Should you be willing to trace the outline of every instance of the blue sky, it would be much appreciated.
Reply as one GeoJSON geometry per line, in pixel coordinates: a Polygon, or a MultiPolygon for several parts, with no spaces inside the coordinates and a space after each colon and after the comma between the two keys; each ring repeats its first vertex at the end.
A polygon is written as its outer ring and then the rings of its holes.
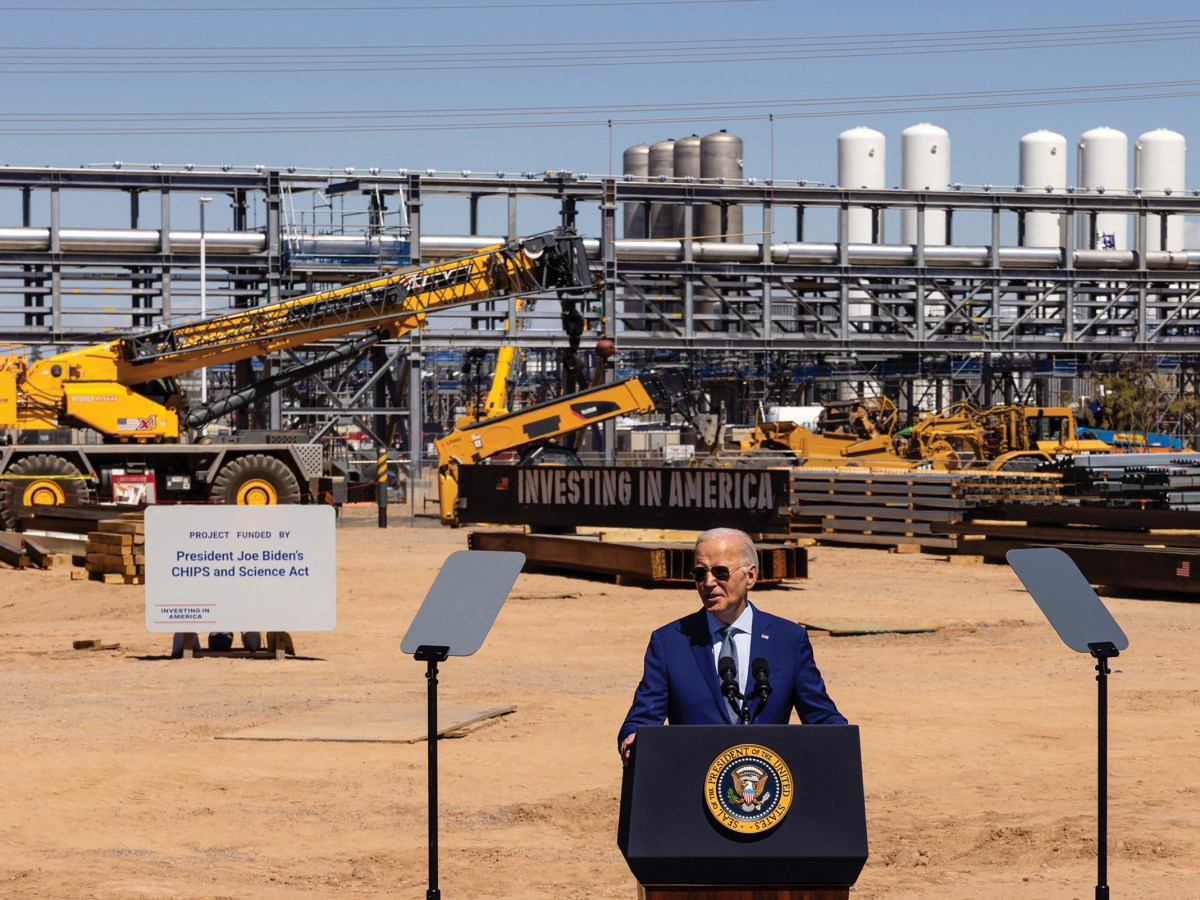
{"type": "Polygon", "coordinates": [[[1104,124],[1135,136],[1158,126],[1177,130],[1198,147],[1200,11],[1183,2],[890,2],[814,3],[797,0],[526,2],[255,0],[242,4],[196,0],[82,0],[36,4],[0,2],[0,164],[66,166],[111,162],[248,166],[365,167],[519,172],[564,168],[598,174],[618,169],[624,147],[725,128],[744,138],[747,175],[835,182],[836,136],[854,125],[869,125],[887,136],[889,184],[898,183],[900,130],[927,120],[951,133],[953,180],[968,184],[1016,182],[1018,138],[1043,127],[1075,140],[1084,130],[1104,124]]]}

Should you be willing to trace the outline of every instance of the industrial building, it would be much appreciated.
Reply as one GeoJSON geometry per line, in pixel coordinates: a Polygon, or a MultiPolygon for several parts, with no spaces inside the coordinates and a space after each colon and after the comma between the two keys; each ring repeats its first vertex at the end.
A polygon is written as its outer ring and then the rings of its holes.
{"type": "MultiPolygon", "coordinates": [[[[949,133],[922,122],[899,134],[900,184],[886,184],[886,135],[862,126],[838,135],[836,185],[761,176],[744,172],[742,140],[726,131],[629,147],[620,173],[298,170],[293,168],[114,164],[70,169],[7,166],[0,173],[0,291],[0,337],[9,352],[39,352],[94,342],[109,334],[218,315],[366,278],[373,273],[451,257],[558,225],[571,225],[583,236],[600,288],[581,301],[493,302],[432,315],[424,327],[233,415],[227,425],[240,430],[298,428],[317,440],[350,430],[368,447],[387,442],[421,455],[425,443],[408,437],[441,433],[487,379],[488,360],[466,352],[514,343],[525,353],[518,397],[531,403],[555,395],[566,382],[594,377],[592,348],[603,336],[615,342],[614,375],[664,363],[688,365],[731,421],[749,421],[760,405],[804,406],[859,396],[887,396],[907,415],[969,397],[980,403],[1063,403],[1088,395],[1096,376],[1135,354],[1151,360],[1175,393],[1195,393],[1200,333],[1200,247],[1188,249],[1188,217],[1200,215],[1200,191],[1186,187],[1186,139],[1163,128],[1130,139],[1109,128],[1090,129],[1074,143],[1048,130],[1027,134],[1013,149],[1015,179],[998,172],[996,184],[955,183],[949,133]]],[[[258,358],[207,374],[202,389],[217,393],[248,385],[281,361],[258,358]]],[[[1195,443],[1196,422],[1155,423],[1195,443]]]]}

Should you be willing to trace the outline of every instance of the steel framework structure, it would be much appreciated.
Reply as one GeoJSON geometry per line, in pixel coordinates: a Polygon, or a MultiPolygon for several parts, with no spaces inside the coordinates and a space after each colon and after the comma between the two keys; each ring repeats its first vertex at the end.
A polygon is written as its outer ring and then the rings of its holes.
{"type": "MultiPolygon", "coordinates": [[[[20,198],[19,221],[0,227],[0,340],[29,347],[73,345],[115,329],[140,329],[196,314],[201,280],[231,308],[245,308],[358,277],[380,263],[304,259],[288,252],[295,235],[284,208],[296,194],[370,203],[368,237],[379,239],[380,214],[390,202],[400,213],[412,262],[446,257],[553,224],[574,224],[585,235],[600,287],[582,309],[589,332],[613,337],[627,365],[669,356],[725,376],[757,359],[858,388],[866,381],[895,394],[912,409],[959,396],[1052,399],[1059,381],[1105,370],[1131,354],[1151,355],[1179,392],[1194,392],[1200,341],[1200,251],[1158,250],[1169,216],[1200,216],[1200,191],[1156,196],[1024,190],[867,191],[766,182],[729,184],[653,182],[555,172],[489,176],[410,173],[356,175],[270,170],[44,169],[0,168],[0,193],[20,198]],[[656,204],[676,206],[681,233],[647,239],[617,236],[621,211],[656,204]],[[693,235],[697,208],[735,205],[760,211],[761,225],[748,235],[693,235]],[[63,197],[89,209],[116,193],[128,196],[128,227],[80,228],[64,220],[63,197]],[[1103,212],[1130,216],[1132,248],[1077,247],[1072,237],[1103,212]],[[202,194],[228,197],[232,211],[228,225],[206,235],[172,226],[202,194]],[[1058,215],[1062,240],[1059,247],[1021,247],[1025,216],[1058,215]],[[917,240],[911,244],[887,243],[885,226],[903,210],[916,210],[917,240]],[[848,223],[851,210],[871,210],[877,242],[851,243],[848,223]],[[924,226],[929,211],[945,212],[948,234],[929,235],[924,226]],[[487,212],[500,234],[479,234],[487,212]],[[200,238],[207,237],[206,272],[200,267],[200,238]],[[432,219],[450,235],[425,234],[432,219]]],[[[403,383],[432,354],[513,341],[552,356],[570,346],[557,303],[488,305],[436,322],[421,334],[370,357],[375,374],[348,387],[335,376],[317,384],[296,412],[330,423],[345,416],[368,417],[404,406],[403,383]]],[[[420,378],[409,386],[409,406],[421,407],[420,378]]],[[[248,366],[232,375],[237,385],[254,379],[248,366]]]]}

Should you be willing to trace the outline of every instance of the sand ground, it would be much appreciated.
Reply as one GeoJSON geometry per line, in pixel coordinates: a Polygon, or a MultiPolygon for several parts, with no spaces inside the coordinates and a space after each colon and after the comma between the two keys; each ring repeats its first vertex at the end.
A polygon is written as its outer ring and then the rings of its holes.
{"type": "MultiPolygon", "coordinates": [[[[348,738],[370,734],[360,723],[399,714],[425,715],[425,666],[400,652],[399,643],[446,555],[466,546],[467,532],[404,519],[378,530],[372,513],[342,516],[337,531],[337,629],[295,635],[296,659],[169,659],[169,636],[144,631],[144,588],[72,581],[67,570],[0,570],[0,896],[17,898],[424,897],[427,886],[427,744],[419,742],[225,740],[256,725],[288,726],[321,715],[345,718],[348,738]],[[117,650],[73,651],[80,637],[120,644],[117,650]]],[[[871,549],[819,547],[810,550],[810,578],[755,595],[760,607],[798,620],[936,626],[934,633],[839,637],[814,633],[816,658],[836,703],[862,730],[870,857],[852,896],[860,898],[1091,898],[1096,884],[1096,693],[1093,660],[1066,649],[1008,567],[952,564],[934,555],[894,555],[871,549]]],[[[620,769],[614,737],[637,682],[648,631],[698,605],[691,588],[650,589],[548,574],[522,574],[479,653],[443,664],[438,694],[444,711],[514,706],[516,710],[439,743],[441,812],[439,886],[445,898],[633,898],[637,888],[615,844],[620,769]]],[[[1199,604],[1113,595],[1104,600],[1130,639],[1109,680],[1110,752],[1109,880],[1114,898],[1188,898],[1200,893],[1199,604]]]]}

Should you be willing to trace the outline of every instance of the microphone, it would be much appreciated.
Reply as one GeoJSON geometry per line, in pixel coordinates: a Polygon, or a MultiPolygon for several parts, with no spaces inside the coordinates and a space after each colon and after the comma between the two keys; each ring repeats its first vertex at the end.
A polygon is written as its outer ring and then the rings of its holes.
{"type": "Polygon", "coordinates": [[[736,662],[732,656],[722,656],[718,662],[718,670],[722,683],[721,690],[723,695],[728,701],[730,705],[738,714],[738,719],[744,721],[745,717],[745,706],[739,702],[743,697],[738,687],[736,662]]]}
{"type": "Polygon", "coordinates": [[[772,689],[769,680],[769,673],[768,664],[765,658],[757,657],[752,661],[751,670],[755,681],[754,688],[754,694],[764,699],[770,694],[772,689]]]}
{"type": "Polygon", "coordinates": [[[769,680],[769,671],[767,661],[760,656],[752,660],[751,669],[754,679],[753,691],[751,695],[759,700],[758,712],[761,712],[772,690],[769,680]]]}
{"type": "Polygon", "coordinates": [[[722,694],[732,701],[738,695],[737,684],[736,663],[732,656],[723,656],[718,663],[718,670],[722,683],[722,694]]]}

